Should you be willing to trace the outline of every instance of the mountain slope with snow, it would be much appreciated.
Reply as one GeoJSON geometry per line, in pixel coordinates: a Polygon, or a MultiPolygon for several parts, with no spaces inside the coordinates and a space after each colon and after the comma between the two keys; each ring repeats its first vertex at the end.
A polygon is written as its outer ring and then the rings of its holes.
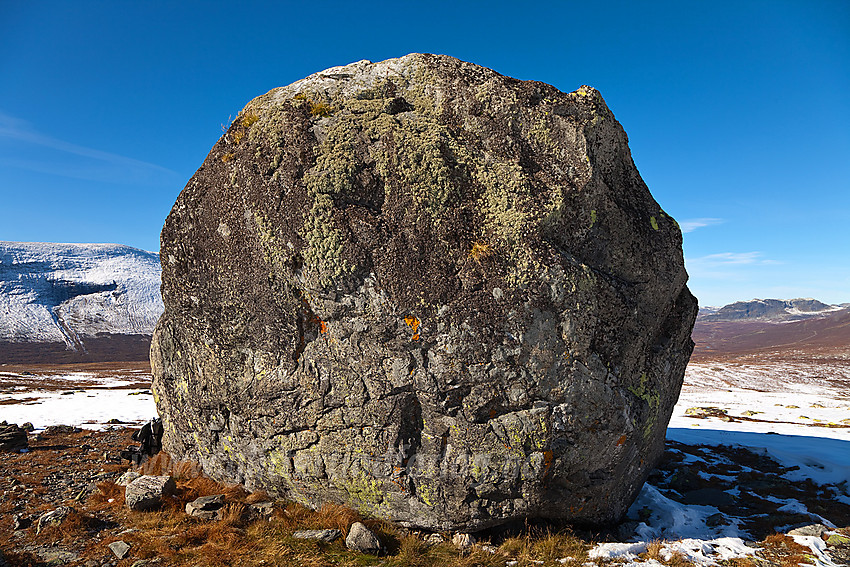
{"type": "Polygon", "coordinates": [[[110,335],[151,335],[163,307],[160,292],[160,266],[158,254],[116,244],[72,244],[0,242],[0,342],[9,344],[32,343],[64,343],[66,349],[85,352],[87,341],[110,335]]]}
{"type": "Polygon", "coordinates": [[[699,320],[707,322],[730,321],[745,321],[782,322],[808,319],[814,317],[821,317],[842,309],[841,305],[829,305],[810,298],[798,298],[789,300],[769,299],[754,299],[750,301],[742,301],[733,303],[720,308],[706,307],[700,309],[699,320]]]}

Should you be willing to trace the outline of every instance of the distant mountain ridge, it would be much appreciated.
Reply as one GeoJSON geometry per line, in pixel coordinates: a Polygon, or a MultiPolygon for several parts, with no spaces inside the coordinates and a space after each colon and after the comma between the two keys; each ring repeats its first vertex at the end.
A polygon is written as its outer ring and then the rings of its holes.
{"type": "Polygon", "coordinates": [[[784,300],[769,299],[738,302],[719,308],[702,308],[691,335],[696,345],[692,360],[749,354],[793,356],[809,355],[821,357],[834,356],[845,358],[850,354],[850,304],[829,305],[814,299],[802,299],[784,300]]]}
{"type": "Polygon", "coordinates": [[[803,320],[815,317],[822,317],[843,309],[847,305],[830,305],[811,298],[799,298],[790,300],[770,299],[754,299],[750,301],[740,301],[718,308],[701,308],[698,319],[705,322],[738,321],[786,322],[803,320]]]}
{"type": "Polygon", "coordinates": [[[158,254],[118,244],[71,244],[8,242],[0,241],[0,362],[9,353],[20,350],[21,345],[61,345],[66,350],[84,354],[96,343],[102,343],[107,336],[142,337],[141,342],[148,340],[163,309],[160,293],[160,266],[158,254]]]}

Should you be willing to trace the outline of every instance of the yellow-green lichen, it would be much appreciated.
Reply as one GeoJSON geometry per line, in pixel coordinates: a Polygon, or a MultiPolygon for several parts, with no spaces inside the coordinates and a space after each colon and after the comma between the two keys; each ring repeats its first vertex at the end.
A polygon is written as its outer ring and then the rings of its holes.
{"type": "Polygon", "coordinates": [[[444,211],[460,198],[456,176],[461,175],[468,157],[450,134],[448,128],[428,114],[422,114],[418,105],[416,115],[401,119],[383,112],[385,100],[368,98],[388,89],[380,85],[366,97],[334,101],[336,111],[326,124],[325,137],[316,148],[316,165],[304,175],[305,186],[312,203],[301,232],[307,245],[303,253],[305,268],[319,286],[328,288],[341,276],[354,270],[343,258],[344,246],[342,235],[334,220],[336,201],[359,191],[354,176],[365,160],[374,161],[374,171],[382,177],[385,193],[408,194],[430,214],[433,222],[439,223],[444,211]],[[358,155],[355,146],[358,141],[368,146],[369,155],[358,155]]]}
{"type": "Polygon", "coordinates": [[[288,477],[288,469],[289,459],[287,455],[284,451],[277,450],[273,450],[268,453],[268,464],[271,473],[280,478],[284,478],[288,477]]]}
{"type": "Polygon", "coordinates": [[[647,374],[643,373],[640,377],[640,382],[638,386],[629,386],[628,390],[637,397],[647,403],[650,409],[650,414],[646,421],[643,430],[644,438],[648,438],[651,434],[657,420],[660,403],[660,393],[657,391],[650,391],[647,374]]]}
{"type": "Polygon", "coordinates": [[[439,494],[436,488],[427,481],[421,478],[416,487],[416,494],[421,501],[428,506],[431,507],[435,506],[439,500],[439,494]]]}
{"type": "Polygon", "coordinates": [[[462,172],[465,153],[450,135],[445,127],[432,120],[406,120],[397,122],[386,134],[391,134],[394,148],[391,152],[384,148],[376,149],[372,155],[375,159],[378,172],[386,178],[392,177],[397,178],[401,189],[409,191],[412,196],[435,220],[439,219],[443,211],[460,197],[457,180],[453,177],[462,172]]]}
{"type": "Polygon", "coordinates": [[[650,220],[650,224],[653,229],[657,231],[659,230],[659,226],[657,221],[655,217],[651,215],[650,220]]]}
{"type": "Polygon", "coordinates": [[[529,136],[537,142],[541,146],[545,148],[552,148],[554,144],[548,125],[545,119],[541,118],[537,120],[529,131],[529,136]]]}
{"type": "Polygon", "coordinates": [[[286,255],[268,220],[264,216],[259,213],[254,213],[254,219],[257,229],[257,234],[263,249],[264,255],[267,263],[271,266],[275,273],[282,273],[284,269],[286,259],[286,255]]]}
{"type": "Polygon", "coordinates": [[[348,495],[350,499],[350,504],[362,512],[373,515],[379,514],[383,506],[385,492],[383,482],[368,476],[362,472],[358,475],[353,477],[337,479],[334,481],[337,487],[348,495]]]}
{"type": "Polygon", "coordinates": [[[591,209],[590,214],[590,220],[591,220],[590,225],[591,229],[595,224],[597,219],[597,213],[595,209],[591,209]]]}
{"type": "MultiPolygon", "coordinates": [[[[484,189],[478,202],[479,208],[483,213],[485,233],[490,234],[507,257],[509,270],[505,278],[509,286],[521,287],[529,282],[542,268],[531,247],[519,245],[536,231],[544,219],[548,222],[554,220],[559,210],[559,203],[563,204],[563,199],[551,198],[547,207],[538,207],[534,194],[541,189],[534,187],[532,181],[519,164],[497,161],[477,165],[474,176],[484,189]]],[[[557,198],[557,190],[552,193],[557,198]]]]}

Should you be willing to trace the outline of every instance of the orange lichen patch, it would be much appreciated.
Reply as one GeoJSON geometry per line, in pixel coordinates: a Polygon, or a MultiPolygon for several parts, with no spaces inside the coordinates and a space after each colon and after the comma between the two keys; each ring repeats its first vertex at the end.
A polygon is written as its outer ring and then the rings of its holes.
{"type": "Polygon", "coordinates": [[[625,435],[621,435],[617,442],[617,445],[620,446],[624,444],[627,438],[627,436],[625,435]]]}
{"type": "Polygon", "coordinates": [[[490,245],[485,243],[477,241],[473,243],[469,256],[478,262],[482,259],[487,256],[491,253],[491,249],[490,245]]]}
{"type": "Polygon", "coordinates": [[[552,450],[547,450],[543,452],[544,459],[543,466],[544,464],[543,473],[543,478],[546,478],[549,474],[554,459],[554,455],[552,450]]]}
{"type": "Polygon", "coordinates": [[[320,333],[322,334],[326,334],[328,329],[327,323],[324,321],[319,320],[320,333]]]}
{"type": "Polygon", "coordinates": [[[410,327],[414,334],[412,335],[411,340],[418,341],[420,337],[418,330],[421,323],[419,319],[411,315],[407,315],[404,320],[406,324],[410,327]]]}

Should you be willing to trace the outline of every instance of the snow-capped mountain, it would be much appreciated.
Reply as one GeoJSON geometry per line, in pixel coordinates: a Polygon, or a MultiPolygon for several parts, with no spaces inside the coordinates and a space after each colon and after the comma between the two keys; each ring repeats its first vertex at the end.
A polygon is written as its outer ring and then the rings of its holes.
{"type": "Polygon", "coordinates": [[[719,308],[713,307],[704,307],[700,309],[699,319],[707,322],[748,320],[750,321],[779,322],[794,321],[829,315],[844,308],[840,305],[829,305],[810,298],[798,298],[789,300],[769,299],[758,299],[736,302],[719,308]]]}
{"type": "Polygon", "coordinates": [[[829,305],[813,299],[776,300],[770,299],[735,303],[719,308],[701,308],[692,333],[696,348],[691,361],[727,355],[741,355],[745,353],[764,355],[769,352],[780,353],[807,353],[814,356],[837,356],[844,359],[850,352],[850,304],[829,305]]]}
{"type": "Polygon", "coordinates": [[[160,293],[160,263],[158,254],[117,244],[67,244],[6,242],[0,241],[0,342],[8,344],[29,343],[64,343],[67,349],[85,353],[87,340],[108,335],[151,335],[157,320],[164,309],[160,293]]]}

